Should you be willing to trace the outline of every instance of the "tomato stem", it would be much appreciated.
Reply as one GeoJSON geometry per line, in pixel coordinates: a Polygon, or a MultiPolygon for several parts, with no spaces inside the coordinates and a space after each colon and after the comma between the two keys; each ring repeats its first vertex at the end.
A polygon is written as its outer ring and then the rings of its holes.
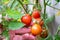
{"type": "Polygon", "coordinates": [[[46,9],[46,5],[45,0],[44,1],[44,18],[45,20],[46,9]]]}
{"type": "Polygon", "coordinates": [[[59,10],[60,10],[60,9],[54,7],[47,4],[48,6],[54,9],[59,10]]]}
{"type": "Polygon", "coordinates": [[[21,5],[25,12],[26,14],[27,12],[22,2],[20,1],[22,0],[17,0],[21,5]]]}
{"type": "Polygon", "coordinates": [[[15,1],[16,0],[14,0],[11,6],[9,7],[12,8],[15,1]]]}
{"type": "Polygon", "coordinates": [[[38,0],[36,0],[36,4],[38,8],[38,0]]]}

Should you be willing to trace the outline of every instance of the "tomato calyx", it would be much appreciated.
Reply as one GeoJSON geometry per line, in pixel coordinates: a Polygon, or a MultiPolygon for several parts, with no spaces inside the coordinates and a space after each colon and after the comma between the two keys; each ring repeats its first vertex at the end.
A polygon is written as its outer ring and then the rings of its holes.
{"type": "Polygon", "coordinates": [[[36,23],[40,25],[41,26],[43,26],[44,22],[41,18],[37,18],[36,21],[36,23]]]}

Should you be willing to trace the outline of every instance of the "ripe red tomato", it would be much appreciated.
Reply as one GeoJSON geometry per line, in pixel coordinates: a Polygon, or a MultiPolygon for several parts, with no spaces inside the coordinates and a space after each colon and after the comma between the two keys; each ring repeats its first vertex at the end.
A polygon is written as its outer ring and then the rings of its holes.
{"type": "Polygon", "coordinates": [[[35,10],[34,12],[33,10],[32,17],[36,19],[39,18],[40,18],[40,12],[37,10],[35,10]]]}
{"type": "Polygon", "coordinates": [[[34,24],[31,29],[31,33],[34,35],[37,35],[41,33],[42,31],[42,29],[40,25],[38,24],[34,24]]]}
{"type": "Polygon", "coordinates": [[[27,14],[23,16],[21,20],[24,24],[28,24],[27,25],[31,23],[32,19],[30,15],[28,14],[27,14]]]}

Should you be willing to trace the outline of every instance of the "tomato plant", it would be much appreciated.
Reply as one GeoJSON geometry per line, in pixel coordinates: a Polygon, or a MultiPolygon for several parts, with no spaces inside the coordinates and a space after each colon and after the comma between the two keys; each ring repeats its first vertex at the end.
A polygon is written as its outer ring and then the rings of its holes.
{"type": "MultiPolygon", "coordinates": [[[[32,0],[33,2],[31,2],[31,0],[0,0],[0,34],[3,38],[0,37],[0,40],[3,40],[4,39],[4,40],[9,40],[10,39],[10,40],[38,40],[39,39],[39,40],[53,40],[54,39],[54,40],[60,40],[60,35],[57,35],[60,30],[60,26],[58,28],[56,34],[53,35],[54,36],[50,35],[49,27],[48,27],[49,22],[52,22],[54,20],[54,17],[55,15],[51,17],[46,16],[48,15],[46,11],[47,6],[51,7],[52,8],[56,9],[56,10],[60,10],[59,8],[56,8],[52,6],[50,0],[42,0],[42,1],[44,1],[44,3],[43,6],[41,4],[40,2],[41,0],[32,0]],[[41,10],[43,9],[44,11],[41,10]],[[45,27],[44,29],[43,27],[45,27]],[[43,6],[45,6],[43,7],[43,6]],[[28,14],[27,14],[28,13],[28,14]],[[50,35],[50,36],[49,36],[50,35]],[[52,36],[52,37],[51,36],[52,36]],[[56,36],[56,37],[55,37],[56,36]]],[[[58,4],[60,2],[60,0],[54,0],[57,2],[55,5],[58,4]]],[[[59,16],[59,13],[56,15],[59,16]]]]}

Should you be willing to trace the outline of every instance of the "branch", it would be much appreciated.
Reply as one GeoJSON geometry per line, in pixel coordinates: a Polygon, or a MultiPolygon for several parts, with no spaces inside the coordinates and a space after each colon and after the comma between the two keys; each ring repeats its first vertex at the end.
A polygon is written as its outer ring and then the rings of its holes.
{"type": "Polygon", "coordinates": [[[44,18],[45,20],[46,9],[46,4],[45,0],[44,1],[44,18]]]}
{"type": "Polygon", "coordinates": [[[12,2],[10,9],[11,8],[12,8],[15,1],[15,0],[12,2]]]}
{"type": "Polygon", "coordinates": [[[19,0],[17,0],[21,5],[25,12],[26,13],[27,13],[26,9],[24,7],[23,3],[19,0]]]}
{"type": "Polygon", "coordinates": [[[48,0],[46,3],[48,3],[50,1],[48,0]]]}
{"type": "Polygon", "coordinates": [[[36,4],[38,8],[38,0],[36,0],[36,4]]]}
{"type": "Polygon", "coordinates": [[[56,8],[52,6],[48,5],[50,7],[57,10],[60,10],[60,9],[56,8]]]}
{"type": "Polygon", "coordinates": [[[58,3],[58,2],[53,5],[54,6],[58,4],[58,3]]]}

